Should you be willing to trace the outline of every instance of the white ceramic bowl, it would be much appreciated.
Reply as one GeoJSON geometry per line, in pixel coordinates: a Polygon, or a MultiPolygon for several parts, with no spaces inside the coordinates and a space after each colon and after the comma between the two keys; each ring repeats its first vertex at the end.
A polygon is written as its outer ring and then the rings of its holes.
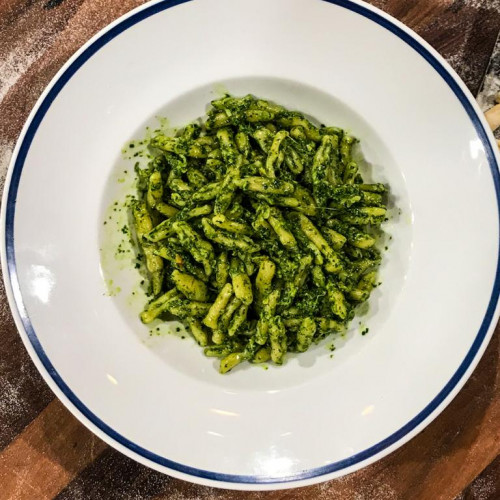
{"type": "Polygon", "coordinates": [[[3,203],[2,261],[9,300],[24,343],[45,380],[72,413],[101,438],[135,460],[173,476],[205,484],[240,489],[262,489],[292,487],[327,480],[363,467],[402,445],[436,417],[462,387],[483,353],[497,320],[499,241],[499,186],[498,157],[480,111],[462,82],[434,50],[401,24],[372,7],[353,0],[180,0],[152,2],[121,18],[88,42],[58,73],[35,106],[19,139],[8,174],[3,203]],[[222,377],[193,341],[173,335],[152,336],[137,318],[144,296],[131,294],[139,278],[129,258],[111,259],[104,249],[123,220],[108,206],[131,190],[130,160],[122,160],[120,150],[127,141],[141,136],[146,125],[155,126],[155,115],[168,116],[171,125],[182,125],[201,114],[222,89],[241,95],[249,92],[304,111],[320,121],[345,127],[361,139],[361,148],[375,178],[391,184],[393,209],[386,230],[392,237],[381,271],[382,286],[372,295],[370,312],[354,322],[348,338],[337,340],[333,359],[325,343],[277,368],[246,367],[222,377]],[[360,336],[359,323],[370,328],[369,335],[360,336]]]}

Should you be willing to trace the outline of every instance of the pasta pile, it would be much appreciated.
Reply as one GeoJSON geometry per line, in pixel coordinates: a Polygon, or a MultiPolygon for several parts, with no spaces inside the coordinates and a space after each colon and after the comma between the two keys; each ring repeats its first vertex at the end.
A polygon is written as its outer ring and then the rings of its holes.
{"type": "Polygon", "coordinates": [[[249,95],[241,98],[229,96],[213,101],[204,125],[191,123],[171,138],[160,132],[148,141],[152,159],[146,168],[137,168],[139,194],[132,207],[136,238],[150,278],[153,298],[141,315],[141,321],[149,323],[165,314],[175,315],[185,324],[206,355],[220,358],[220,372],[224,374],[243,361],[283,363],[286,352],[303,352],[330,333],[343,331],[354,315],[356,306],[367,300],[377,281],[376,271],[381,261],[380,251],[375,248],[377,230],[386,217],[386,187],[382,184],[364,184],[352,155],[356,139],[335,127],[316,127],[301,114],[249,95]]]}

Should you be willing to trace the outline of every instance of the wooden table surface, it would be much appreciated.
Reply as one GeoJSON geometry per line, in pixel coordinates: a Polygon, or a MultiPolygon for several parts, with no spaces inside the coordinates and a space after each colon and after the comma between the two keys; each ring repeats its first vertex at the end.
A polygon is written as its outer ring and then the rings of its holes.
{"type": "MultiPolygon", "coordinates": [[[[54,396],[36,370],[23,346],[12,320],[3,289],[0,285],[0,499],[171,499],[175,500],[284,499],[308,500],[339,499],[374,500],[397,499],[466,499],[487,500],[500,499],[500,332],[498,328],[481,362],[464,388],[444,412],[420,434],[404,446],[381,461],[349,476],[311,487],[274,492],[250,493],[211,489],[180,481],[147,469],[115,451],[92,434],[72,416],[54,396]]],[[[0,0],[0,179],[2,184],[16,139],[29,112],[46,85],[71,54],[100,29],[121,15],[144,2],[140,0],[0,0]]],[[[500,27],[500,0],[371,0],[373,4],[396,17],[418,32],[448,60],[475,95],[479,92],[500,27]]],[[[490,66],[493,72],[498,71],[500,64],[490,66]]]]}

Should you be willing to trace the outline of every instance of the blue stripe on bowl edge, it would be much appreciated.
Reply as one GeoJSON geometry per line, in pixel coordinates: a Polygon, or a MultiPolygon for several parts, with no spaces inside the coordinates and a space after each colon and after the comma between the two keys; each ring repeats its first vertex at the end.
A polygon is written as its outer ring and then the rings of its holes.
{"type": "MultiPolygon", "coordinates": [[[[36,131],[53,101],[64,86],[82,65],[98,50],[122,32],[141,21],[167,9],[192,0],[164,0],[140,11],[125,19],[101,35],[75,59],[53,85],[41,103],[30,123],[19,149],[12,174],[7,198],[6,215],[5,240],[8,273],[17,309],[28,337],[37,355],[50,376],[64,394],[85,418],[116,442],[144,458],[173,470],[193,476],[211,480],[234,483],[257,484],[268,484],[298,481],[324,475],[350,467],[377,454],[401,439],[426,419],[445,399],[459,382],[473,361],[483,342],[493,319],[500,290],[500,254],[493,289],[484,318],[478,333],[469,351],[453,376],[435,398],[416,416],[400,429],[379,443],[346,459],[321,467],[302,471],[296,474],[282,477],[231,475],[203,470],[180,464],[151,452],[137,445],[118,433],[92,413],[78,398],[62,379],[46,355],[34,330],[24,304],[17,275],[14,247],[14,219],[17,194],[21,175],[25,160],[36,131]]],[[[409,34],[388,19],[362,5],[354,3],[349,0],[322,0],[344,8],[368,18],[391,32],[417,51],[443,78],[462,104],[473,124],[484,147],[492,174],[498,203],[500,207],[500,178],[494,153],[482,124],[469,100],[454,78],[433,54],[409,34]]]]}

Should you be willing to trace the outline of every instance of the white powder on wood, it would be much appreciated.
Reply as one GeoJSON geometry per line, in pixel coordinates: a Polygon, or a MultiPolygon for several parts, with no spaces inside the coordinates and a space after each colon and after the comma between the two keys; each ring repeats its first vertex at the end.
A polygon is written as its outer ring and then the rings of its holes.
{"type": "Polygon", "coordinates": [[[15,45],[3,60],[0,60],[0,101],[4,98],[7,93],[17,82],[28,69],[41,55],[40,51],[32,44],[34,37],[29,37],[26,43],[15,45]]]}
{"type": "Polygon", "coordinates": [[[14,144],[10,142],[0,140],[0,188],[2,191],[8,167],[12,156],[14,144]]]}

